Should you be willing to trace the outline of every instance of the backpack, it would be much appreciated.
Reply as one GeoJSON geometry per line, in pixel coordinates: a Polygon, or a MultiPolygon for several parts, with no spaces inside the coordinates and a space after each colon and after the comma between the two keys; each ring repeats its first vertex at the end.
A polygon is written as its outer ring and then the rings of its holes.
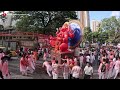
{"type": "Polygon", "coordinates": [[[106,66],[107,65],[103,64],[102,63],[101,72],[105,72],[106,70],[106,66]]]}

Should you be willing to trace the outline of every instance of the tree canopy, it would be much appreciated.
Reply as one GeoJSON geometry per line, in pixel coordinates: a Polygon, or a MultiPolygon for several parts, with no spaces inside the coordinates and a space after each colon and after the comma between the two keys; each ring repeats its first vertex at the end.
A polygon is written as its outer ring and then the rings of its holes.
{"type": "Polygon", "coordinates": [[[97,43],[100,42],[102,44],[106,42],[115,43],[115,44],[120,43],[120,18],[112,17],[108,18],[104,18],[101,22],[99,28],[98,26],[98,31],[96,32],[91,32],[90,28],[88,27],[84,28],[84,41],[90,41],[88,42],[92,43],[92,41],[97,43]]]}
{"type": "Polygon", "coordinates": [[[16,24],[16,28],[19,30],[23,31],[38,32],[45,34],[48,34],[53,33],[53,35],[56,31],[56,29],[63,25],[63,23],[67,21],[69,19],[77,19],[77,16],[75,11],[16,11],[15,13],[20,15],[15,16],[14,19],[19,21],[16,24]]]}

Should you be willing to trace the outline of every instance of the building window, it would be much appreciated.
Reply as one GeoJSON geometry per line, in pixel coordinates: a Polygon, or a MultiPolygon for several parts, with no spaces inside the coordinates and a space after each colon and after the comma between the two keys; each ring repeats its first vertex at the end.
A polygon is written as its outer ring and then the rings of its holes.
{"type": "Polygon", "coordinates": [[[9,37],[9,39],[12,39],[12,37],[9,37]]]}
{"type": "Polygon", "coordinates": [[[8,37],[5,38],[8,39],[8,37]]]}
{"type": "Polygon", "coordinates": [[[3,40],[5,40],[5,37],[3,35],[3,40]]]}

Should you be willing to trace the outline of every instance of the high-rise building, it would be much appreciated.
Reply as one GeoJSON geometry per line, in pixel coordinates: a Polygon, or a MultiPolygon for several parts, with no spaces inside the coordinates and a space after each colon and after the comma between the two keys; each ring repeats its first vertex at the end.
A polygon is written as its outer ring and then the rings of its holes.
{"type": "Polygon", "coordinates": [[[89,11],[77,11],[77,13],[78,21],[79,19],[82,26],[82,30],[83,29],[86,27],[90,27],[90,22],[89,11]]]}
{"type": "Polygon", "coordinates": [[[96,20],[92,20],[92,32],[94,32],[98,31],[98,28],[100,24],[100,22],[96,20]]]}

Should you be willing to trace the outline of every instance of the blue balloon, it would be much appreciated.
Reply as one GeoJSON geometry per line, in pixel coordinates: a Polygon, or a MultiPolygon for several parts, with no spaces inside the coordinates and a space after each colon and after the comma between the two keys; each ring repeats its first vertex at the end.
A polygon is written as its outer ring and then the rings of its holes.
{"type": "Polygon", "coordinates": [[[74,38],[70,38],[69,36],[68,41],[68,46],[70,47],[74,47],[80,42],[82,35],[81,29],[79,25],[76,23],[71,23],[70,26],[71,29],[74,33],[74,38]]]}

